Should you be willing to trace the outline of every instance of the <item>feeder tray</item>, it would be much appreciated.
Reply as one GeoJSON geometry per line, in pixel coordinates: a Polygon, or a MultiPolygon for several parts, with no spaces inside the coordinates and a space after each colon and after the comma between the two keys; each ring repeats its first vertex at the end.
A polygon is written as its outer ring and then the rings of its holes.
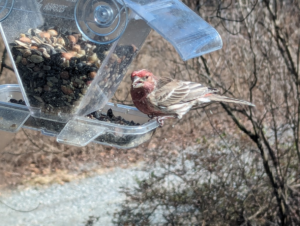
{"type": "Polygon", "coordinates": [[[113,103],[108,103],[101,112],[106,113],[108,109],[112,109],[113,113],[117,118],[119,116],[129,121],[133,120],[141,125],[135,126],[121,125],[113,123],[101,121],[94,119],[90,119],[86,117],[79,117],[67,123],[62,123],[44,119],[41,119],[30,116],[30,112],[27,106],[8,102],[12,99],[23,99],[22,94],[19,86],[14,84],[8,85],[0,85],[0,129],[9,132],[17,132],[20,128],[24,128],[39,131],[43,134],[49,136],[56,137],[58,142],[66,143],[64,139],[71,145],[80,146],[84,146],[92,141],[96,143],[107,145],[119,148],[133,148],[149,140],[155,130],[159,125],[156,120],[149,120],[148,116],[139,112],[136,108],[122,105],[115,106],[113,103]]]}
{"type": "Polygon", "coordinates": [[[150,139],[158,123],[154,120],[148,122],[148,117],[134,108],[122,105],[115,106],[108,102],[115,93],[127,70],[152,28],[158,32],[174,46],[183,60],[189,59],[221,48],[222,41],[217,31],[191,10],[178,0],[153,0],[149,1],[139,0],[45,0],[41,1],[31,0],[0,0],[0,29],[14,68],[20,87],[11,85],[1,86],[1,94],[4,99],[1,100],[0,129],[5,131],[16,132],[22,127],[38,130],[44,134],[57,137],[57,141],[62,143],[79,146],[83,146],[92,141],[123,148],[130,148],[138,145],[150,139]],[[88,119],[86,115],[99,110],[106,112],[110,107],[115,115],[131,121],[145,123],[140,126],[128,126],[88,119]],[[7,101],[9,95],[21,96],[27,105],[22,106],[7,101]]]}

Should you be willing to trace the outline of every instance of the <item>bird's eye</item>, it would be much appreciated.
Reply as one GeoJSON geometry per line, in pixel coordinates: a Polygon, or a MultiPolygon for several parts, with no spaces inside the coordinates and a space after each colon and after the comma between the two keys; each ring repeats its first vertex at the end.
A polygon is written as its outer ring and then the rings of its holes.
{"type": "Polygon", "coordinates": [[[148,79],[149,76],[144,77],[147,79],[148,79]]]}

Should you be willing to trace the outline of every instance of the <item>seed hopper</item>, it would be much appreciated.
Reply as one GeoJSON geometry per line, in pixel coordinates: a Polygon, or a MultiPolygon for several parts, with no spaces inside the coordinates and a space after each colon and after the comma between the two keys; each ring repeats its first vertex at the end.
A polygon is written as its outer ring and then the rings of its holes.
{"type": "Polygon", "coordinates": [[[134,57],[138,52],[149,33],[151,29],[155,30],[173,45],[183,60],[187,60],[221,48],[223,43],[216,30],[186,6],[178,0],[0,0],[0,12],[1,20],[0,29],[17,77],[19,85],[0,85],[0,130],[16,133],[22,127],[40,131],[46,135],[55,136],[58,142],[79,146],[84,146],[91,142],[95,142],[120,148],[132,148],[150,139],[154,131],[159,125],[155,120],[151,120],[146,116],[133,107],[109,103],[110,99],[114,94],[134,57]],[[10,99],[24,100],[23,105],[10,99]]]}

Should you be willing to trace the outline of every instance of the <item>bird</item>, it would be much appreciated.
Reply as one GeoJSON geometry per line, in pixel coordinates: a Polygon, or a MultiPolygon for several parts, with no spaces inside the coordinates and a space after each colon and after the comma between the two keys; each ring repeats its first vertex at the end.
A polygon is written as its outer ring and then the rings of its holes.
{"type": "Polygon", "coordinates": [[[163,126],[165,119],[175,118],[180,119],[190,110],[198,107],[206,103],[213,102],[226,102],[246,105],[254,107],[256,106],[249,102],[242,100],[232,98],[217,94],[218,90],[214,88],[207,87],[199,83],[179,80],[168,77],[158,77],[148,70],[143,69],[131,72],[131,94],[132,100],[136,108],[151,118],[156,118],[158,123],[163,126]]]}

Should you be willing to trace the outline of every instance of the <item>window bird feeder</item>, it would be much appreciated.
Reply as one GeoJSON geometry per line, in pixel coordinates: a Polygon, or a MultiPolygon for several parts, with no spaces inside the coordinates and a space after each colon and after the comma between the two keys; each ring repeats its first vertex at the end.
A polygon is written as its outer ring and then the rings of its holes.
{"type": "Polygon", "coordinates": [[[103,144],[123,148],[132,148],[150,139],[154,131],[160,125],[154,120],[150,120],[135,108],[122,105],[115,105],[108,102],[115,92],[123,78],[130,64],[151,30],[153,28],[173,45],[184,61],[221,48],[223,44],[217,31],[182,3],[176,0],[5,0],[0,0],[1,32],[20,85],[0,85],[0,129],[5,131],[16,132],[22,127],[41,131],[45,135],[55,136],[59,142],[77,146],[84,146],[92,141],[103,144]],[[100,110],[104,113],[111,108],[114,115],[139,124],[125,125],[87,118],[86,115],[100,110]],[[9,103],[9,99],[24,99],[26,106],[15,103],[9,103]]]}

